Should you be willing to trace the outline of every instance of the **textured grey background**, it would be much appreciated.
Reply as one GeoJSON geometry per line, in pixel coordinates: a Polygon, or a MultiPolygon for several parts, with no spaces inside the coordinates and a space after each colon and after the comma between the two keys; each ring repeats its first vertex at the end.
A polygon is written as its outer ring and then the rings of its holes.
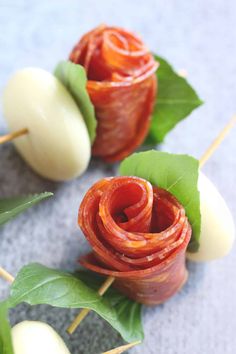
{"type": "MultiPolygon", "coordinates": [[[[4,1],[0,0],[0,88],[1,92],[9,76],[14,70],[26,66],[38,66],[52,71],[59,59],[66,58],[72,46],[83,33],[102,22],[126,27],[140,33],[152,50],[166,57],[178,69],[185,68],[191,82],[205,101],[205,105],[192,114],[190,118],[182,123],[168,136],[162,149],[172,152],[186,152],[200,157],[209,144],[236,110],[236,43],[235,16],[236,4],[234,0],[222,1],[217,0],[185,1],[126,0],[46,1],[4,1]]],[[[0,232],[0,263],[14,275],[22,265],[32,261],[38,261],[50,266],[74,269],[77,257],[89,248],[76,225],[77,210],[82,196],[90,185],[100,178],[116,173],[116,169],[97,161],[92,162],[86,174],[79,179],[68,183],[56,184],[44,180],[34,174],[17,154],[12,145],[0,146],[0,196],[15,195],[49,190],[55,192],[55,197],[30,210],[2,228],[0,232]]],[[[235,279],[236,259],[235,247],[230,256],[222,260],[203,265],[189,264],[190,274],[189,282],[177,296],[161,306],[144,310],[145,343],[132,350],[132,354],[223,354],[232,354],[236,352],[236,283],[235,279]]],[[[236,213],[236,188],[235,129],[203,169],[219,188],[235,217],[236,213]]],[[[64,334],[72,353],[95,354],[122,343],[117,333],[92,313],[83,323],[72,339],[64,334]]],[[[72,311],[21,306],[11,314],[12,323],[28,318],[47,320],[62,333],[74,315],[72,311]]],[[[7,285],[0,280],[0,298],[7,294],[7,285]]],[[[6,127],[1,113],[0,120],[0,132],[4,134],[6,127]]]]}

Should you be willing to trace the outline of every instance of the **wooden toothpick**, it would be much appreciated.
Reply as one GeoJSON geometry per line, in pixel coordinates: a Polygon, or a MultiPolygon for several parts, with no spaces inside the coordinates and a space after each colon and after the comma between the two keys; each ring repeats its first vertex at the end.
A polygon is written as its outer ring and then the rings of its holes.
{"type": "Polygon", "coordinates": [[[199,166],[201,167],[205,164],[215,151],[224,139],[226,136],[234,126],[236,122],[236,115],[234,115],[228,123],[222,130],[220,133],[212,143],[203,155],[199,161],[199,166]]]}
{"type": "MultiPolygon", "coordinates": [[[[68,328],[67,331],[69,334],[73,334],[76,329],[82,321],[87,315],[91,310],[86,308],[85,308],[80,311],[80,312],[76,317],[68,328]]],[[[109,276],[102,285],[99,289],[98,292],[99,295],[103,296],[104,294],[108,289],[114,281],[116,279],[112,276],[109,276]]]]}
{"type": "Polygon", "coordinates": [[[13,283],[14,279],[14,277],[4,269],[1,267],[0,268],[0,277],[1,277],[5,280],[10,283],[13,283]]]}
{"type": "MultiPolygon", "coordinates": [[[[236,122],[236,115],[234,115],[229,122],[223,129],[218,136],[209,147],[200,159],[199,162],[199,166],[202,167],[208,160],[224,139],[229,132],[233,127],[236,122]]],[[[68,328],[67,331],[69,334],[73,334],[76,329],[82,321],[87,315],[90,311],[90,309],[83,309],[77,316],[68,328]]],[[[112,284],[114,282],[115,278],[111,276],[109,276],[98,291],[99,295],[103,295],[108,289],[112,284]]]]}
{"type": "Polygon", "coordinates": [[[140,342],[142,341],[138,341],[130,343],[129,344],[118,347],[108,351],[101,353],[104,354],[120,354],[135,346],[142,343],[140,342]]]}
{"type": "Polygon", "coordinates": [[[18,137],[28,134],[29,132],[27,128],[25,128],[20,130],[1,136],[0,137],[0,144],[5,144],[3,143],[9,142],[13,140],[18,137]]]}
{"type": "MultiPolygon", "coordinates": [[[[137,342],[128,343],[130,344],[120,346],[111,350],[101,353],[103,354],[120,354],[133,347],[141,343],[141,341],[135,341],[137,342]]],[[[15,279],[11,274],[4,269],[5,268],[0,267],[0,277],[7,281],[7,282],[12,283],[15,279]]],[[[113,277],[109,277],[107,279],[99,290],[100,295],[103,295],[105,292],[109,287],[111,283],[109,285],[108,279],[110,278],[110,282],[114,282],[114,278],[113,277]],[[113,280],[111,279],[112,278],[113,278],[113,280]]]]}

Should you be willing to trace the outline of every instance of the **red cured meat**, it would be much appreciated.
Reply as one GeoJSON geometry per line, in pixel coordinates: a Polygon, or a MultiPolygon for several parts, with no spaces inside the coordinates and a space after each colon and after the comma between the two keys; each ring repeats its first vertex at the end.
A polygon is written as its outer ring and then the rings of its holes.
{"type": "Polygon", "coordinates": [[[93,155],[101,157],[107,161],[115,161],[120,160],[127,156],[137,148],[144,140],[147,135],[149,129],[153,107],[156,99],[157,83],[155,72],[157,70],[158,64],[150,52],[136,35],[117,27],[108,27],[104,25],[96,28],[83,36],[77,45],[75,46],[70,55],[70,60],[75,63],[81,64],[85,68],[88,78],[87,89],[91,99],[95,107],[96,117],[98,122],[96,139],[93,146],[93,155]]]}
{"type": "Polygon", "coordinates": [[[187,278],[187,272],[185,264],[186,249],[191,237],[191,228],[186,216],[185,211],[175,197],[165,190],[153,186],[147,181],[137,177],[116,177],[102,179],[90,188],[86,194],[80,206],[78,222],[92,248],[93,252],[84,257],[80,261],[82,265],[91,270],[104,275],[110,275],[115,277],[115,286],[129,297],[139,302],[150,305],[162,303],[175,294],[183,285],[187,278]]]}

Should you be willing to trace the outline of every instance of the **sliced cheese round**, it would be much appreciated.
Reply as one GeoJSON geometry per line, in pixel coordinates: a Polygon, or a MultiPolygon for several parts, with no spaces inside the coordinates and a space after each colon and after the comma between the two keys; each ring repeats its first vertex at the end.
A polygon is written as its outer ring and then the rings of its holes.
{"type": "Polygon", "coordinates": [[[89,135],[83,118],[74,100],[66,89],[57,78],[50,73],[39,68],[25,68],[15,73],[6,86],[3,97],[3,109],[5,117],[11,132],[26,128],[28,129],[29,133],[14,140],[15,145],[20,154],[31,167],[35,171],[40,175],[51,180],[60,181],[72,179],[82,174],[86,169],[90,160],[91,150],[89,135]]]}
{"type": "Polygon", "coordinates": [[[187,258],[192,261],[200,262],[213,260],[221,258],[227,255],[232,248],[235,236],[235,229],[232,215],[226,203],[214,185],[204,174],[200,172],[199,177],[198,187],[200,194],[201,225],[200,244],[199,250],[195,253],[187,253],[187,258]]]}
{"type": "Polygon", "coordinates": [[[70,354],[69,350],[62,339],[52,327],[45,323],[37,321],[24,321],[19,323],[12,328],[12,337],[14,352],[14,354],[70,354]]]}

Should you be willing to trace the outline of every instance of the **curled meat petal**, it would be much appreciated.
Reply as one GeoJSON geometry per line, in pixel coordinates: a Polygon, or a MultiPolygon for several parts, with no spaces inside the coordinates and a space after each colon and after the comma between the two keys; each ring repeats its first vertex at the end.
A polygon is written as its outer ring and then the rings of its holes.
{"type": "Polygon", "coordinates": [[[155,72],[158,68],[158,64],[150,52],[139,38],[132,33],[117,27],[110,27],[102,25],[84,35],[72,51],[70,55],[70,60],[75,63],[81,64],[85,68],[88,78],[87,88],[91,99],[95,107],[96,116],[98,123],[96,140],[93,146],[93,155],[101,157],[108,161],[115,161],[120,160],[127,156],[139,146],[144,141],[149,129],[152,112],[156,98],[157,82],[155,72]]]}
{"type": "Polygon", "coordinates": [[[81,264],[91,270],[104,275],[110,275],[115,277],[115,286],[132,299],[149,305],[162,303],[179,290],[187,279],[187,272],[185,264],[185,252],[191,236],[191,229],[183,208],[173,195],[165,190],[153,186],[146,180],[136,177],[115,177],[102,179],[89,189],[81,204],[79,212],[79,224],[85,236],[92,247],[92,252],[80,260],[81,264]]]}

